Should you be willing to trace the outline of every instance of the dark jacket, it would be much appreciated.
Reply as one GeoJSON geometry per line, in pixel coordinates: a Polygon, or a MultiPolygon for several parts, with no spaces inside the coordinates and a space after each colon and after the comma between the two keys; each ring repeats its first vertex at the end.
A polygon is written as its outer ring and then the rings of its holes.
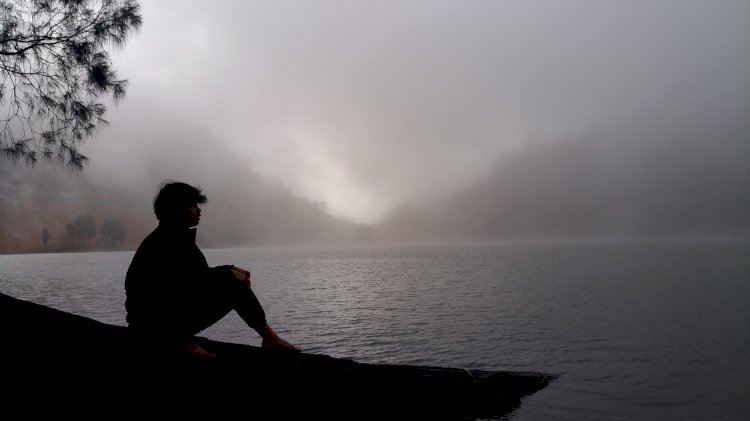
{"type": "Polygon", "coordinates": [[[173,227],[162,223],[150,234],[146,237],[137,250],[129,267],[125,281],[127,320],[129,326],[140,333],[162,341],[183,342],[195,334],[189,322],[191,316],[201,305],[205,291],[210,290],[210,284],[221,278],[231,277],[230,266],[209,267],[205,257],[195,243],[196,230],[182,227],[173,227]]]}

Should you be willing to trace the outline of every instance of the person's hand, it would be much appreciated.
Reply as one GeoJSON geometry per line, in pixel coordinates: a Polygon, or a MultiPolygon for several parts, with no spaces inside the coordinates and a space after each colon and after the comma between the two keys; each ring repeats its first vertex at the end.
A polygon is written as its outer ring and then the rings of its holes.
{"type": "Polygon", "coordinates": [[[249,271],[236,267],[231,267],[231,271],[235,279],[243,285],[248,289],[252,288],[251,287],[251,274],[249,271]]]}

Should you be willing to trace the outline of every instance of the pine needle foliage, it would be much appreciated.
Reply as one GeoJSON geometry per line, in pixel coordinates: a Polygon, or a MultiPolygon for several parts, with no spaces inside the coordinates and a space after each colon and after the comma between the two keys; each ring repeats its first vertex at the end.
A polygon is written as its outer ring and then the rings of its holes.
{"type": "Polygon", "coordinates": [[[139,3],[133,0],[0,0],[0,151],[14,161],[23,160],[32,165],[41,158],[49,161],[56,160],[74,170],[81,170],[89,159],[77,151],[80,143],[93,136],[99,128],[108,124],[104,117],[107,107],[101,102],[102,98],[111,98],[115,103],[124,97],[128,80],[120,79],[112,65],[109,53],[112,49],[123,47],[129,37],[140,28],[142,21],[139,3]]]}

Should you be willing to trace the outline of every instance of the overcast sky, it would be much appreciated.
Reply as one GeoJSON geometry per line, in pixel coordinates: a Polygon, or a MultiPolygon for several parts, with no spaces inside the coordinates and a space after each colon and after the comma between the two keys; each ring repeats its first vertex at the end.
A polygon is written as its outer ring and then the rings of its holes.
{"type": "MultiPolygon", "coordinates": [[[[138,170],[138,161],[123,164],[123,146],[115,143],[118,122],[149,128],[183,122],[204,129],[212,142],[224,142],[256,171],[279,179],[300,196],[326,202],[330,213],[359,222],[373,222],[399,204],[437,198],[477,181],[506,151],[546,142],[568,141],[625,127],[705,122],[743,128],[750,115],[750,4],[747,0],[541,1],[440,1],[436,0],[336,1],[188,1],[142,0],[143,28],[114,58],[121,77],[131,80],[126,99],[107,114],[112,125],[83,150],[93,159],[90,169],[94,174],[125,167],[138,170]]],[[[200,156],[201,160],[221,161],[220,157],[200,156]]],[[[145,139],[127,139],[129,147],[145,139]]]]}

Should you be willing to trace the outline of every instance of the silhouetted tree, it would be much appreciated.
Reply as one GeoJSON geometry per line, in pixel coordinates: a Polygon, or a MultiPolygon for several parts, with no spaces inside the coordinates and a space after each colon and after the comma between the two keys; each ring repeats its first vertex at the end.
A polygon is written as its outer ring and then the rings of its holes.
{"type": "Polygon", "coordinates": [[[86,244],[94,238],[96,237],[97,229],[96,231],[95,218],[91,215],[77,215],[74,225],[75,225],[75,234],[79,244],[86,244]]]}
{"type": "Polygon", "coordinates": [[[85,245],[96,236],[96,226],[94,217],[91,215],[78,215],[74,221],[74,222],[66,224],[65,243],[70,247],[82,246],[85,245]]]}
{"type": "Polygon", "coordinates": [[[44,250],[45,251],[47,251],[47,247],[48,243],[50,237],[49,232],[47,228],[44,228],[42,231],[42,239],[44,250]]]}
{"type": "Polygon", "coordinates": [[[118,79],[107,51],[109,46],[123,46],[129,35],[141,26],[140,8],[136,0],[0,0],[0,98],[0,111],[4,114],[0,119],[0,149],[13,160],[22,159],[31,164],[37,162],[39,154],[49,160],[54,158],[79,171],[88,159],[76,150],[81,141],[92,136],[98,127],[107,123],[103,116],[107,108],[98,99],[106,94],[116,101],[124,96],[127,80],[118,79]]]}
{"type": "Polygon", "coordinates": [[[123,225],[114,219],[105,219],[100,230],[100,236],[102,243],[106,246],[113,247],[123,242],[126,237],[126,231],[123,225]]]}
{"type": "Polygon", "coordinates": [[[65,231],[64,242],[68,247],[72,247],[76,245],[77,241],[76,231],[74,223],[68,223],[65,227],[65,231]]]}

